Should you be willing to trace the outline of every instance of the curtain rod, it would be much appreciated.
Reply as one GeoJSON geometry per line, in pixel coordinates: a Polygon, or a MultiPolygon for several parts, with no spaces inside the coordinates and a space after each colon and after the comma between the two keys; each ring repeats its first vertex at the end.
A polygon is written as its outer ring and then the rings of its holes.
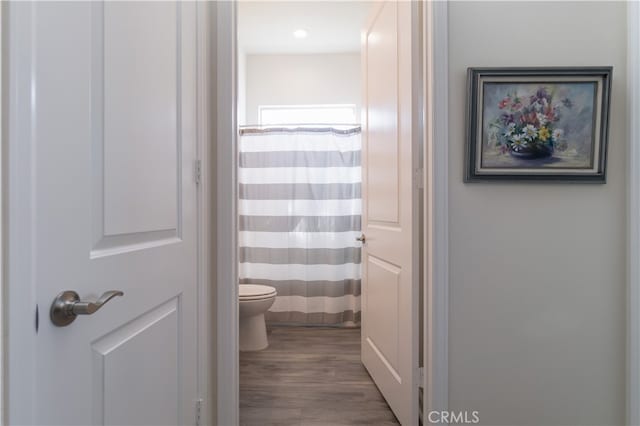
{"type": "Polygon", "coordinates": [[[338,125],[334,126],[324,125],[269,125],[267,126],[258,126],[254,127],[248,126],[240,126],[238,133],[242,136],[247,135],[255,135],[273,133],[332,133],[336,135],[341,135],[345,136],[362,133],[360,125],[338,125]],[[340,126],[344,128],[337,128],[340,126]]]}

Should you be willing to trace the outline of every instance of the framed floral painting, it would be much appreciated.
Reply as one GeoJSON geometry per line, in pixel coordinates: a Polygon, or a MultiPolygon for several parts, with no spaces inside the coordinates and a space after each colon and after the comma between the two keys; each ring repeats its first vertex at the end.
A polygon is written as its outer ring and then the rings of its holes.
{"type": "Polygon", "coordinates": [[[495,180],[548,180],[605,183],[606,174],[607,140],[612,68],[607,67],[558,68],[468,68],[468,97],[467,142],[465,182],[473,182],[495,180]]]}

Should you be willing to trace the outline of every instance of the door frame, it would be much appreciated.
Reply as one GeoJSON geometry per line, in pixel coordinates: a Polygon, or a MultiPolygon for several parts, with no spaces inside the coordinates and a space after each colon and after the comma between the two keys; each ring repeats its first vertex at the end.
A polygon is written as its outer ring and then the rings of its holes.
{"type": "Polygon", "coordinates": [[[211,122],[212,83],[210,78],[214,57],[211,50],[211,21],[210,16],[212,7],[210,2],[196,2],[196,9],[196,123],[197,141],[196,156],[201,168],[195,172],[200,174],[197,199],[198,227],[198,330],[198,356],[197,379],[198,389],[197,424],[212,424],[212,415],[216,412],[215,401],[216,389],[214,385],[214,377],[215,369],[213,365],[215,352],[214,348],[215,338],[213,327],[213,298],[215,290],[213,273],[216,263],[212,262],[215,245],[215,225],[211,219],[214,213],[213,204],[214,191],[213,187],[214,179],[211,172],[215,163],[212,133],[214,127],[211,122]]]}
{"type": "Polygon", "coordinates": [[[5,164],[6,158],[6,149],[5,145],[6,137],[5,114],[7,110],[5,96],[2,95],[7,93],[5,65],[7,65],[5,43],[7,39],[5,35],[6,27],[6,14],[4,10],[6,6],[5,2],[0,2],[0,142],[0,258],[0,426],[7,424],[6,413],[6,356],[6,335],[5,328],[6,324],[4,307],[6,302],[5,297],[6,284],[5,275],[6,256],[5,241],[5,231],[6,227],[5,220],[6,216],[5,211],[6,206],[5,189],[6,180],[4,176],[6,169],[5,164]]]}
{"type": "MultiPolygon", "coordinates": [[[[428,192],[425,202],[424,263],[427,267],[424,301],[424,323],[423,362],[425,373],[422,382],[425,392],[425,411],[448,409],[448,141],[448,108],[431,108],[435,105],[447,105],[448,50],[447,1],[429,0],[424,2],[421,20],[424,29],[422,43],[427,53],[413,60],[423,61],[424,82],[422,108],[424,123],[431,126],[425,139],[423,178],[428,192]]],[[[215,75],[212,104],[215,108],[215,137],[217,141],[212,165],[216,165],[215,185],[216,238],[215,255],[217,267],[215,292],[215,357],[216,375],[211,406],[217,407],[216,414],[217,424],[233,425],[239,423],[238,309],[237,268],[237,167],[237,78],[236,74],[237,66],[237,15],[235,2],[216,2],[210,17],[211,26],[215,28],[215,33],[204,42],[211,40],[214,60],[209,75],[215,75]]],[[[420,32],[417,28],[414,37],[420,38],[420,32]]]]}
{"type": "Polygon", "coordinates": [[[628,17],[627,21],[628,39],[627,47],[628,71],[627,81],[628,105],[627,119],[629,124],[629,147],[627,168],[628,190],[628,210],[627,275],[628,279],[627,298],[628,302],[627,311],[627,354],[626,421],[628,425],[640,425],[640,419],[640,124],[636,119],[640,113],[640,5],[636,2],[628,2],[627,7],[628,17]]]}
{"type": "Polygon", "coordinates": [[[215,29],[215,33],[204,41],[211,43],[211,49],[214,53],[213,68],[206,75],[215,77],[212,103],[213,112],[209,117],[215,117],[215,154],[215,176],[210,176],[215,182],[212,189],[216,191],[215,198],[215,261],[217,265],[215,279],[215,358],[215,390],[216,422],[211,424],[228,425],[239,425],[239,362],[238,271],[237,236],[237,98],[237,49],[236,2],[228,2],[216,1],[211,9],[210,24],[215,29]]]}
{"type": "Polygon", "coordinates": [[[424,39],[423,44],[426,53],[423,58],[423,107],[425,140],[423,178],[425,184],[424,211],[426,216],[423,236],[424,244],[425,285],[423,299],[423,366],[424,370],[422,386],[424,390],[423,411],[428,414],[432,411],[444,412],[448,410],[448,347],[449,283],[448,176],[448,114],[448,1],[429,0],[425,4],[423,12],[424,39]]]}

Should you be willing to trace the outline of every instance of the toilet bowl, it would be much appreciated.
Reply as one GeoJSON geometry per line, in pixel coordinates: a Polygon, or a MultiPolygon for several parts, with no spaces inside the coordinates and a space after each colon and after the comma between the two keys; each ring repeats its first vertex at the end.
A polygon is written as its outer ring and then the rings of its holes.
{"type": "Polygon", "coordinates": [[[239,284],[239,349],[242,351],[257,351],[267,348],[268,344],[264,314],[274,303],[277,293],[274,287],[262,285],[244,284],[239,284]]]}

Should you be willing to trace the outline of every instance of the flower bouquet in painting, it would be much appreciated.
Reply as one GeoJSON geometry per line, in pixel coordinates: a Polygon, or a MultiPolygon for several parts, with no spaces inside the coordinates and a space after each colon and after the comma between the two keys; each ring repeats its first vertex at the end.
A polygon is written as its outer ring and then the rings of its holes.
{"type": "Polygon", "coordinates": [[[564,180],[594,182],[605,182],[606,147],[612,67],[552,67],[548,68],[468,68],[467,139],[465,181],[508,180],[564,180]]]}
{"type": "Polygon", "coordinates": [[[559,102],[554,102],[554,97],[545,86],[540,86],[532,94],[511,92],[497,103],[500,113],[499,117],[489,124],[489,144],[493,144],[501,154],[509,154],[515,158],[532,159],[550,157],[556,150],[561,151],[566,149],[567,145],[563,140],[563,130],[558,126],[562,109],[571,108],[572,104],[570,99],[564,98],[559,102]]]}

